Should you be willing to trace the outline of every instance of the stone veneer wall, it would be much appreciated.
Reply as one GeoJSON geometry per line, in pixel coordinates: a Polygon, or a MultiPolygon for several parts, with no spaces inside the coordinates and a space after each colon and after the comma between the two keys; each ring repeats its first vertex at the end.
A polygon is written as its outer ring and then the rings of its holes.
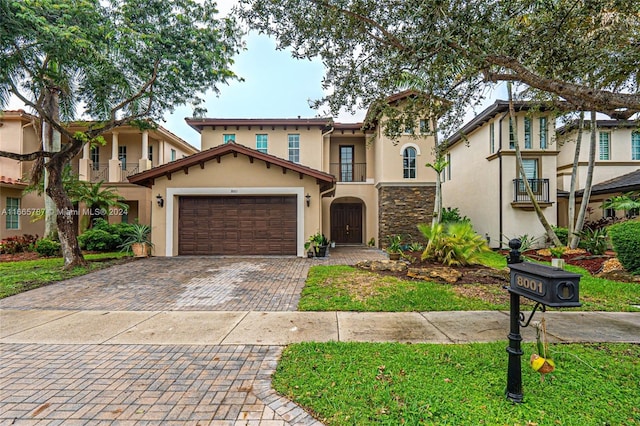
{"type": "Polygon", "coordinates": [[[427,186],[382,186],[378,188],[379,212],[379,233],[378,237],[379,247],[383,248],[388,245],[388,235],[402,235],[406,242],[416,241],[424,243],[424,239],[415,226],[419,223],[431,223],[435,199],[435,185],[427,186]]]}

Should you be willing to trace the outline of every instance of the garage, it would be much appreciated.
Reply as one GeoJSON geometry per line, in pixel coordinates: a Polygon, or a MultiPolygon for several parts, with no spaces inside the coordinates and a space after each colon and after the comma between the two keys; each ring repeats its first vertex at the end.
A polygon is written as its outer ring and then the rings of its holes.
{"type": "Polygon", "coordinates": [[[297,203],[296,196],[244,196],[179,196],[178,241],[178,255],[297,255],[297,203]]]}

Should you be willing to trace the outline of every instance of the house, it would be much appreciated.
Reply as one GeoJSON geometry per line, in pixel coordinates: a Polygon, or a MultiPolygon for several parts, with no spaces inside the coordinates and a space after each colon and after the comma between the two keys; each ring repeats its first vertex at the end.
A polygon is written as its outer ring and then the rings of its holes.
{"type": "MultiPolygon", "coordinates": [[[[417,123],[395,141],[386,137],[380,124],[364,129],[362,123],[336,123],[331,118],[247,119],[217,118],[191,119],[186,122],[201,134],[201,152],[129,177],[129,182],[149,187],[159,201],[152,208],[152,236],[156,256],[223,254],[271,254],[306,256],[304,245],[311,235],[319,232],[339,244],[384,244],[388,236],[396,234],[417,235],[416,223],[430,221],[433,208],[435,173],[422,165],[433,160],[434,138],[417,123]]],[[[412,92],[404,92],[389,99],[389,103],[401,103],[412,92]]]]}
{"type": "MultiPolygon", "coordinates": [[[[85,145],[82,152],[72,160],[70,166],[82,181],[95,183],[103,181],[105,186],[115,188],[129,208],[125,210],[113,210],[108,218],[110,222],[139,222],[149,224],[151,220],[151,205],[155,202],[149,189],[127,182],[127,176],[197,153],[197,149],[162,127],[142,131],[130,126],[124,126],[103,134],[105,145],[85,145]]],[[[32,162],[20,162],[6,158],[0,158],[0,213],[4,208],[5,213],[0,222],[0,238],[25,234],[44,235],[44,224],[42,220],[33,221],[29,214],[44,209],[44,198],[35,193],[23,194],[23,190],[27,185],[32,162]]],[[[36,124],[36,117],[21,110],[16,111],[5,111],[0,117],[0,150],[18,153],[36,152],[41,144],[34,128],[36,124]]],[[[70,131],[82,130],[87,123],[69,123],[70,131]]],[[[77,216],[79,220],[86,214],[84,206],[78,206],[77,216]]],[[[67,141],[63,137],[62,144],[67,141]]]]}
{"type": "MultiPolygon", "coordinates": [[[[597,221],[603,218],[622,217],[625,213],[602,208],[603,202],[610,198],[627,192],[640,190],[640,129],[637,121],[627,120],[596,120],[596,147],[593,183],[588,212],[587,221],[597,221]]],[[[557,177],[558,183],[558,225],[566,227],[568,223],[568,198],[578,130],[577,123],[575,121],[557,129],[557,137],[559,148],[557,177]]],[[[576,213],[581,203],[587,175],[590,137],[591,137],[590,123],[586,121],[583,131],[576,184],[576,213]]]]}
{"type": "Polygon", "coordinates": [[[525,174],[546,219],[552,224],[557,224],[556,180],[558,147],[555,141],[555,118],[550,112],[527,102],[515,102],[516,123],[512,123],[509,114],[509,105],[507,101],[498,100],[443,142],[447,145],[446,158],[449,163],[443,177],[442,192],[444,206],[458,208],[461,214],[470,218],[475,230],[486,238],[490,246],[496,248],[510,239],[526,235],[537,238],[540,245],[544,243],[544,229],[538,219],[525,189],[524,182],[518,174],[515,147],[515,132],[522,155],[525,174]]]}

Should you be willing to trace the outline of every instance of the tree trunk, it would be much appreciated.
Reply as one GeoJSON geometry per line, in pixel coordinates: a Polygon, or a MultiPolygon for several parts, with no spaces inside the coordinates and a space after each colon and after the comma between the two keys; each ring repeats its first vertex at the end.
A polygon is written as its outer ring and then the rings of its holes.
{"type": "Polygon", "coordinates": [[[523,181],[527,193],[533,206],[537,216],[540,222],[544,228],[548,237],[555,246],[562,246],[562,244],[556,235],[543,213],[542,210],[536,200],[527,178],[525,174],[522,159],[517,133],[517,119],[513,105],[512,86],[510,82],[507,85],[508,90],[509,110],[509,114],[513,125],[514,141],[516,156],[518,172],[523,181]]]}
{"type": "MultiPolygon", "coordinates": [[[[44,187],[45,193],[44,197],[45,205],[45,225],[44,238],[52,239],[56,239],[58,231],[57,227],[56,206],[52,198],[47,194],[48,178],[48,170],[45,166],[44,175],[44,187]]],[[[53,152],[58,152],[61,146],[60,133],[53,129],[49,122],[43,120],[42,139],[44,151],[53,152]]],[[[52,88],[47,91],[44,106],[46,111],[50,114],[53,119],[59,121],[59,94],[57,88],[52,88]]],[[[45,158],[45,163],[50,160],[45,158]]]]}
{"type": "Polygon", "coordinates": [[[593,172],[595,163],[596,141],[596,128],[597,124],[596,113],[595,111],[591,111],[590,123],[591,127],[588,167],[584,191],[580,208],[573,233],[571,236],[569,247],[575,249],[578,245],[580,239],[579,234],[583,228],[587,209],[590,199],[593,177],[593,172]]]}
{"type": "MultiPolygon", "coordinates": [[[[441,177],[442,169],[438,168],[433,168],[436,172],[436,183],[435,192],[434,209],[432,217],[432,226],[433,226],[441,222],[442,206],[442,186],[441,177]]],[[[437,126],[437,118],[431,118],[431,125],[433,133],[434,139],[434,146],[436,158],[435,164],[441,163],[442,153],[438,143],[437,126]]]]}
{"type": "Polygon", "coordinates": [[[580,115],[578,129],[578,133],[576,142],[574,158],[569,192],[568,211],[568,246],[571,241],[575,227],[575,191],[581,146],[584,123],[584,111],[580,111],[580,115]]]}
{"type": "Polygon", "coordinates": [[[74,207],[63,186],[62,179],[62,171],[64,167],[65,158],[61,156],[52,157],[46,165],[48,172],[48,184],[46,192],[53,200],[57,209],[56,220],[63,258],[64,258],[64,269],[71,269],[77,266],[85,266],[86,262],[80,250],[74,227],[74,207]]]}

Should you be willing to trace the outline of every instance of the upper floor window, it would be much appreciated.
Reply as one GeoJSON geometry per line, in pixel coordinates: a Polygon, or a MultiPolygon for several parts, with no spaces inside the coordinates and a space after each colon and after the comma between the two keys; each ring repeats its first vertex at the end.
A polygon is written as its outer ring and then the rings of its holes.
{"type": "Polygon", "coordinates": [[[403,178],[408,179],[416,179],[416,149],[412,147],[407,147],[403,152],[403,178]]]}
{"type": "Polygon", "coordinates": [[[300,162],[300,134],[288,134],[288,149],[289,161],[296,163],[300,162]]]}
{"type": "Polygon", "coordinates": [[[531,126],[531,120],[529,117],[525,117],[524,120],[524,143],[525,149],[531,149],[532,147],[531,126]]]}
{"type": "Polygon", "coordinates": [[[147,155],[148,160],[152,162],[153,160],[153,146],[149,145],[148,147],[148,151],[147,155]]]}
{"type": "Polygon", "coordinates": [[[424,134],[429,132],[429,123],[428,119],[420,119],[419,124],[420,133],[424,134]]]}
{"type": "Polygon", "coordinates": [[[175,149],[171,149],[170,154],[170,161],[172,161],[176,160],[176,151],[175,149]]]}
{"type": "Polygon", "coordinates": [[[126,170],[127,154],[126,146],[118,146],[118,158],[120,161],[122,170],[126,170]]]}
{"type": "Polygon", "coordinates": [[[6,211],[5,222],[7,230],[18,230],[20,225],[20,198],[6,197],[6,211]]]}
{"type": "Polygon", "coordinates": [[[225,144],[236,141],[236,135],[234,134],[223,134],[223,143],[225,144]]]}
{"type": "Polygon", "coordinates": [[[540,149],[546,149],[548,144],[548,137],[547,118],[545,117],[540,117],[539,119],[540,131],[540,149]]]}
{"type": "Polygon", "coordinates": [[[490,149],[490,153],[494,153],[495,151],[495,123],[491,121],[489,128],[489,137],[490,149]]]}
{"type": "Polygon", "coordinates": [[[599,160],[610,160],[610,133],[606,132],[599,132],[599,160]]]}
{"type": "Polygon", "coordinates": [[[340,176],[341,182],[354,182],[354,145],[346,145],[344,146],[340,146],[340,176]]]}
{"type": "Polygon", "coordinates": [[[99,170],[99,164],[100,160],[99,151],[99,147],[97,146],[91,146],[90,151],[90,159],[92,163],[92,169],[95,170],[99,170]]]}
{"type": "Polygon", "coordinates": [[[451,158],[451,154],[448,153],[446,156],[447,168],[447,175],[449,180],[451,180],[452,176],[452,169],[451,158]]]}
{"type": "Polygon", "coordinates": [[[405,124],[403,133],[406,134],[414,134],[414,126],[412,123],[408,123],[406,124],[405,124]]]}
{"type": "Polygon", "coordinates": [[[509,149],[515,149],[515,134],[513,122],[510,116],[509,121],[509,149]]]}
{"type": "Polygon", "coordinates": [[[634,160],[640,160],[640,132],[632,132],[631,147],[631,159],[634,160]]]}
{"type": "Polygon", "coordinates": [[[256,134],[256,149],[261,152],[266,153],[267,153],[268,149],[268,135],[266,134],[256,134]]]}

